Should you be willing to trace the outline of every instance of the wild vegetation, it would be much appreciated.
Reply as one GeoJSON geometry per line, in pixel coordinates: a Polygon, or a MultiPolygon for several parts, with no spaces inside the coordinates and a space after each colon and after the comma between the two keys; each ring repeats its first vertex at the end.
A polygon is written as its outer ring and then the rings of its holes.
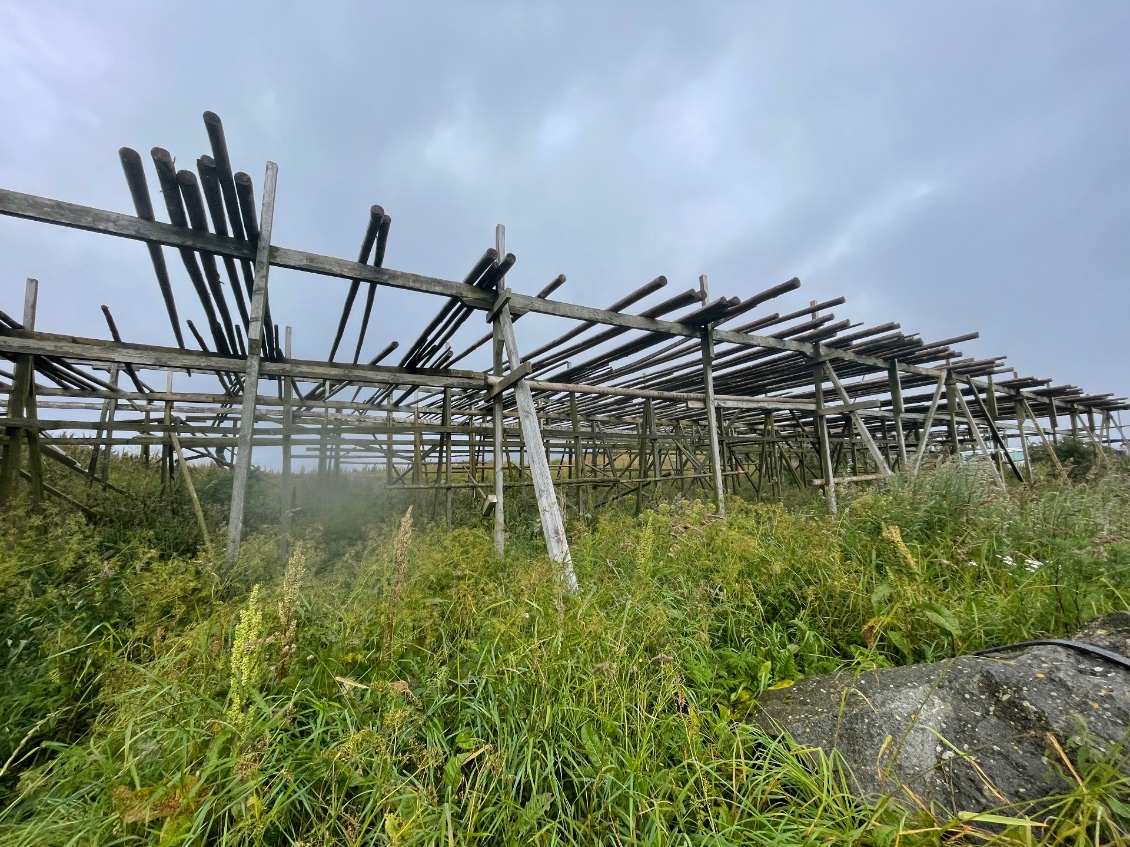
{"type": "MultiPolygon", "coordinates": [[[[852,797],[839,764],[764,733],[748,719],[762,691],[814,673],[934,660],[980,648],[1068,632],[1092,616],[1130,605],[1130,466],[1107,461],[1072,482],[1054,476],[1002,494],[975,465],[951,464],[849,498],[836,518],[806,503],[788,506],[731,501],[724,521],[699,500],[674,497],[637,516],[628,506],[568,527],[581,591],[566,594],[541,546],[534,514],[515,512],[506,561],[494,559],[488,524],[469,515],[453,532],[429,524],[430,499],[390,496],[364,474],[349,474],[329,489],[305,478],[292,555],[283,563],[274,531],[278,501],[274,476],[257,473],[249,515],[253,532],[232,575],[219,577],[219,551],[205,547],[182,491],[163,503],[153,470],[122,456],[112,475],[131,495],[87,493],[99,518],[91,522],[51,503],[37,513],[24,504],[0,519],[0,842],[6,845],[229,844],[549,845],[936,844],[956,838],[1004,843],[1114,844],[1130,834],[1130,782],[1118,753],[1097,756],[1082,739],[1070,750],[1079,788],[1058,800],[1056,820],[1026,822],[1007,808],[993,821],[955,820],[852,797]]],[[[198,469],[196,478],[208,521],[222,537],[227,476],[198,469]]]]}

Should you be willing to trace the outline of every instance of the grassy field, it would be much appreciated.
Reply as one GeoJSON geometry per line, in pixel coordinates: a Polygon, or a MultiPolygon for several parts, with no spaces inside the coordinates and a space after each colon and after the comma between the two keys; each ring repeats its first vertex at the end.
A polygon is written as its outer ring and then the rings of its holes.
{"type": "MultiPolygon", "coordinates": [[[[1002,494],[974,467],[954,464],[850,498],[837,518],[810,507],[731,502],[726,521],[701,502],[675,499],[637,517],[628,507],[568,528],[581,592],[566,594],[544,553],[532,511],[513,519],[507,560],[496,561],[485,519],[449,532],[423,521],[430,502],[386,495],[362,475],[347,475],[336,489],[304,490],[294,555],[282,563],[272,525],[278,513],[274,477],[256,474],[250,511],[252,533],[234,573],[220,580],[217,551],[204,548],[183,491],[163,504],[153,473],[123,458],[113,476],[135,496],[94,495],[95,524],[50,506],[40,515],[21,507],[0,518],[0,843],[7,845],[518,845],[941,844],[955,837],[1013,843],[1113,844],[1130,832],[1130,783],[1112,761],[1081,756],[1081,787],[1062,800],[1058,822],[1034,829],[1015,823],[996,831],[851,797],[839,766],[758,731],[747,719],[761,692],[811,674],[932,660],[1038,636],[1063,635],[1091,616],[1130,606],[1130,473],[1125,462],[1074,481],[1047,480],[1002,494]]],[[[201,470],[196,477],[213,531],[222,538],[226,475],[201,470]]]]}

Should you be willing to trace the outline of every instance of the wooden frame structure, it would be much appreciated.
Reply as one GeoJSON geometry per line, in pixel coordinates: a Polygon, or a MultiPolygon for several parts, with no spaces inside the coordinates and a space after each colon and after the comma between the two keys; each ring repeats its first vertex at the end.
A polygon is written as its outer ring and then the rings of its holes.
{"type": "Polygon", "coordinates": [[[119,155],[136,214],[111,212],[0,189],[0,214],[145,242],[176,346],[139,345],[123,342],[109,309],[103,306],[110,339],[61,336],[35,331],[37,285],[28,281],[21,322],[0,311],[0,355],[15,367],[0,370],[0,391],[4,396],[0,504],[26,476],[34,497],[43,497],[42,460],[46,457],[109,487],[106,458],[114,448],[160,449],[163,474],[196,459],[231,465],[234,478],[227,556],[229,566],[239,549],[246,486],[255,448],[281,447],[284,546],[292,503],[291,466],[300,457],[317,457],[319,473],[332,475],[351,465],[382,468],[388,487],[434,490],[451,522],[454,497],[469,498],[494,518],[497,551],[505,550],[505,492],[532,487],[549,551],[572,580],[564,514],[585,514],[607,500],[633,495],[639,508],[663,486],[709,494],[721,512],[730,491],[779,499],[787,486],[820,486],[833,513],[837,486],[919,469],[927,455],[978,455],[1002,487],[1006,476],[1029,479],[1028,444],[1033,437],[1049,447],[1064,430],[1101,448],[1125,439],[1120,417],[1127,400],[1014,374],[1002,358],[965,359],[953,346],[978,336],[974,333],[929,343],[891,323],[865,328],[833,314],[844,298],[769,313],[765,306],[801,286],[796,278],[743,298],[710,298],[708,280],[670,297],[655,298],[668,281],[661,276],[604,309],[551,299],[563,276],[532,297],[506,287],[516,257],[506,251],[504,229],[461,281],[428,277],[382,267],[391,221],[380,206],[372,206],[357,262],[282,247],[272,243],[277,167],[268,162],[258,208],[251,178],[233,171],[222,124],[213,113],[204,114],[212,154],[199,157],[196,171],[176,171],[170,153],[157,147],[151,153],[170,223],[157,222],[140,154],[124,147],[119,155]],[[270,269],[285,268],[345,280],[343,314],[326,360],[295,360],[270,314],[270,269]],[[382,364],[400,345],[393,340],[366,364],[360,357],[377,292],[383,286],[441,298],[442,307],[394,364],[382,364]],[[206,334],[184,322],[198,350],[187,346],[164,248],[179,252],[191,289],[206,318],[206,334]],[[530,313],[567,319],[572,328],[527,353],[519,344],[514,324],[530,313]],[[351,363],[335,361],[362,285],[367,296],[351,363]],[[173,391],[175,372],[213,375],[215,389],[173,391]],[[456,353],[452,343],[477,312],[491,329],[456,353]],[[493,356],[480,370],[455,367],[489,345],[493,356]],[[77,443],[92,448],[87,468],[59,448],[77,443]],[[166,374],[164,391],[151,386],[154,371],[166,374]]]}

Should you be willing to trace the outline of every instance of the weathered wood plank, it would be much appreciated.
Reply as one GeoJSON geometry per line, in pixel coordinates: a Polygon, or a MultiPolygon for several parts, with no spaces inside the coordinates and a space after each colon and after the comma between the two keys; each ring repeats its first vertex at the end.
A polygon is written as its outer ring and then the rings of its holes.
{"type": "Polygon", "coordinates": [[[719,515],[725,516],[724,492],[717,416],[718,412],[714,400],[713,367],[714,351],[714,336],[712,327],[708,325],[700,331],[700,340],[702,359],[702,368],[704,388],[704,402],[707,420],[707,426],[710,449],[710,460],[716,507],[719,515]]]}
{"type": "MultiPolygon", "coordinates": [[[[513,386],[523,438],[527,450],[529,469],[533,483],[544,535],[550,557],[563,567],[563,577],[567,588],[574,591],[578,588],[565,531],[563,517],[558,503],[531,391],[524,381],[520,380],[513,386]]],[[[518,369],[522,364],[513,327],[509,304],[503,303],[498,312],[496,321],[512,370],[518,369]]]]}
{"type": "Polygon", "coordinates": [[[230,513],[225,573],[230,571],[235,562],[241,540],[247,483],[251,467],[253,445],[252,441],[256,398],[261,366],[263,328],[269,269],[269,254],[272,231],[277,178],[277,165],[268,161],[264,180],[260,226],[255,258],[254,281],[250,312],[250,322],[246,344],[248,353],[244,375],[245,392],[242,404],[236,458],[233,476],[233,490],[230,513]]]}

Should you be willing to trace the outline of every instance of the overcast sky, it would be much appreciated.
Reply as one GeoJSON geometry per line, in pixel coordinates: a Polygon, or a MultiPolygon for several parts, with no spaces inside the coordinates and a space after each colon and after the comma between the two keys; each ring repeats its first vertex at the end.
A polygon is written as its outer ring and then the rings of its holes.
{"type": "MultiPolygon", "coordinates": [[[[186,168],[209,149],[200,114],[213,109],[224,119],[235,169],[250,172],[259,191],[267,158],[280,165],[275,244],[355,259],[371,204],[380,203],[393,218],[386,267],[459,280],[505,222],[518,263],[509,280],[514,289],[533,294],[560,272],[569,278],[556,297],[602,307],[662,272],[678,292],[708,273],[713,294],[745,296],[798,275],[804,287],[765,309],[789,311],[814,299],[847,296],[837,315],[873,324],[894,321],[929,341],[979,329],[982,340],[960,347],[968,355],[1006,355],[1021,374],[1050,377],[1098,392],[1130,393],[1125,342],[1130,318],[1130,184],[1130,3],[600,3],[64,2],[0,0],[0,187],[133,213],[116,152],[123,144],[142,151],[154,187],[149,148],[166,146],[186,168]]],[[[40,329],[107,338],[98,305],[110,305],[127,340],[174,343],[143,245],[0,218],[0,308],[18,315],[25,276],[41,279],[40,329]]],[[[271,298],[277,322],[294,325],[296,356],[325,357],[347,287],[341,280],[274,272],[271,298]]],[[[409,343],[438,306],[435,299],[381,291],[367,355],[393,340],[409,343]]],[[[166,251],[183,315],[193,317],[191,287],[176,257],[166,251]]],[[[519,342],[530,350],[550,328],[532,318],[519,324],[519,342]]],[[[485,330],[475,318],[460,337],[471,341],[485,330]]]]}

